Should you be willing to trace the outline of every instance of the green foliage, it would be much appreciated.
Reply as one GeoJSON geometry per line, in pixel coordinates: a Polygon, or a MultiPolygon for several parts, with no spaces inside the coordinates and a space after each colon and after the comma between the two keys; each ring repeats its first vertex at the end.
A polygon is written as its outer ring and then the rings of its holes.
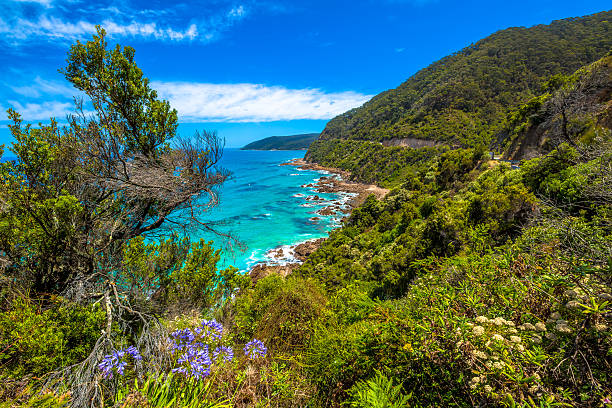
{"type": "Polygon", "coordinates": [[[0,402],[0,408],[21,408],[19,407],[28,408],[66,408],[70,406],[70,399],[68,394],[59,395],[53,392],[48,391],[40,393],[33,392],[29,389],[21,395],[13,399],[0,402]]]}
{"type": "Polygon", "coordinates": [[[433,157],[439,152],[438,148],[407,149],[402,147],[384,147],[380,143],[365,141],[332,139],[334,140],[317,140],[310,145],[306,158],[322,165],[340,168],[351,172],[351,178],[366,182],[379,184],[385,187],[393,187],[407,180],[427,161],[433,157]]]}
{"type": "MultiPolygon", "coordinates": [[[[123,407],[211,407],[266,407],[270,406],[297,407],[304,406],[305,398],[310,395],[310,387],[300,375],[299,368],[289,365],[282,355],[278,357],[269,350],[263,355],[247,356],[243,350],[244,343],[240,341],[240,336],[225,331],[221,339],[205,335],[197,340],[206,343],[204,347],[196,345],[196,350],[211,357],[213,363],[199,362],[206,365],[208,371],[198,378],[173,372],[172,368],[181,365],[187,349],[183,347],[170,352],[167,348],[167,339],[162,339],[162,353],[166,353],[167,360],[160,365],[151,365],[149,371],[142,376],[123,375],[101,381],[101,389],[107,402],[123,407]],[[227,360],[221,357],[216,357],[214,350],[221,345],[233,351],[233,357],[227,360]]],[[[201,318],[190,322],[182,316],[177,320],[168,323],[170,331],[176,328],[188,329],[197,336],[202,326],[201,318]]]]}
{"type": "Polygon", "coordinates": [[[238,269],[230,267],[224,270],[218,270],[216,266],[220,259],[220,250],[212,249],[212,241],[207,242],[201,241],[193,243],[184,263],[181,268],[173,272],[170,276],[170,285],[171,297],[189,299],[196,304],[200,304],[209,307],[215,305],[222,299],[226,299],[236,290],[245,286],[249,282],[247,277],[238,274],[238,269]]]}
{"type": "Polygon", "coordinates": [[[216,267],[220,259],[220,250],[214,250],[212,241],[207,242],[203,240],[193,243],[187,238],[174,237],[156,242],[147,242],[143,236],[127,241],[123,251],[123,265],[116,277],[130,287],[131,302],[140,305],[144,308],[152,308],[161,314],[188,310],[192,308],[202,310],[221,306],[236,290],[249,285],[250,278],[241,274],[233,266],[220,270],[216,267]],[[151,300],[150,293],[155,293],[151,300]]]}
{"type": "Polygon", "coordinates": [[[377,371],[374,377],[367,381],[361,381],[354,386],[348,393],[352,395],[352,399],[350,406],[356,408],[397,408],[409,406],[411,396],[403,395],[401,385],[393,385],[393,379],[388,378],[382,373],[377,371]]]}
{"type": "Polygon", "coordinates": [[[151,89],[148,80],[134,62],[135,49],[128,47],[122,48],[118,44],[113,50],[108,50],[103,28],[97,27],[97,35],[93,35],[93,40],[84,44],[79,42],[71,47],[68,57],[68,65],[60,72],[79,90],[92,97],[95,108],[103,110],[106,114],[109,125],[114,127],[114,131],[120,131],[125,144],[129,151],[146,155],[158,155],[160,147],[165,150],[165,143],[174,137],[178,123],[177,111],[171,108],[168,101],[158,100],[156,91],[151,89]]]}
{"type": "Polygon", "coordinates": [[[11,150],[16,156],[18,160],[0,163],[0,190],[3,197],[3,205],[0,211],[0,246],[10,262],[20,284],[38,291],[60,289],[71,272],[66,268],[59,268],[58,264],[71,262],[73,257],[73,249],[76,244],[75,236],[84,217],[83,205],[64,188],[70,183],[72,176],[68,157],[72,154],[67,139],[58,136],[56,123],[33,130],[29,125],[23,128],[19,114],[9,110],[10,117],[14,120],[14,124],[9,126],[16,140],[11,150]]]}
{"type": "MultiPolygon", "coordinates": [[[[18,161],[1,165],[0,248],[10,261],[2,282],[24,282],[24,286],[58,293],[76,270],[93,275],[96,267],[107,268],[100,291],[122,290],[115,306],[168,314],[194,307],[202,313],[222,314],[232,341],[242,343],[255,337],[264,341],[272,354],[255,362],[243,358],[214,367],[210,377],[196,383],[166,375],[168,367],[155,367],[143,377],[126,376],[105,388],[104,400],[119,406],[392,406],[600,406],[610,397],[612,341],[612,239],[610,195],[612,146],[609,129],[609,57],[572,73],[610,49],[610,11],[591,16],[554,22],[548,26],[506,29],[426,68],[398,87],[331,121],[307,156],[320,164],[350,170],[353,178],[394,188],[381,202],[370,196],[290,277],[269,276],[252,285],[233,268],[218,271],[219,252],[203,241],[194,243],[175,237],[155,243],[142,236],[178,208],[112,190],[101,195],[81,197],[82,173],[74,170],[77,132],[60,133],[54,123],[37,129],[22,126],[19,116],[11,112],[18,161]],[[539,149],[545,141],[551,152],[514,170],[504,163],[485,162],[484,149],[495,137],[521,151],[526,134],[539,149]],[[128,227],[105,235],[94,233],[119,224],[103,222],[100,214],[123,214],[135,204],[142,204],[122,220],[128,227]],[[433,147],[413,148],[383,146],[405,138],[433,147]],[[456,149],[438,145],[442,140],[456,149]]],[[[91,125],[115,138],[132,159],[148,156],[151,170],[170,162],[174,178],[176,156],[204,160],[185,167],[192,171],[207,169],[210,161],[192,148],[178,154],[166,145],[176,129],[176,112],[158,98],[134,63],[132,48],[107,50],[102,30],[92,42],[74,45],[64,75],[80,89],[94,96],[94,104],[112,119],[91,125]],[[130,108],[126,115],[118,110],[119,104],[130,108]]],[[[100,331],[105,315],[99,308],[69,305],[50,296],[42,304],[16,297],[0,313],[0,359],[5,376],[38,375],[83,358],[100,331]]],[[[64,396],[44,394],[41,404],[63,403],[64,396]]],[[[173,323],[177,328],[191,324],[184,315],[173,323]]],[[[102,166],[80,169],[93,175],[102,166]]],[[[85,130],[73,121],[73,130],[85,130]]]]}
{"type": "Polygon", "coordinates": [[[193,220],[185,214],[195,214],[196,199],[204,205],[217,203],[214,188],[228,177],[224,171],[212,169],[221,155],[216,135],[204,133],[193,140],[179,140],[171,149],[169,143],[176,135],[177,113],[150,88],[149,81],[134,62],[134,50],[130,47],[107,50],[104,30],[98,27],[92,41],[74,44],[68,54],[68,66],[61,71],[71,83],[89,97],[95,113],[91,115],[84,115],[77,104],[77,114],[70,117],[68,126],[59,129],[55,121],[38,129],[24,124],[19,114],[9,109],[10,127],[14,140],[11,149],[17,159],[0,164],[0,249],[7,262],[6,273],[21,290],[58,294],[77,281],[100,273],[107,274],[106,278],[91,279],[87,284],[100,286],[113,282],[115,288],[123,288],[123,282],[116,283],[113,278],[122,261],[123,243],[167,225],[170,217],[177,226],[185,227],[193,220]],[[205,201],[207,195],[213,200],[210,204],[205,201]]]}
{"type": "Polygon", "coordinates": [[[379,284],[374,293],[382,297],[402,295],[419,269],[413,262],[432,255],[449,256],[460,252],[496,246],[517,235],[521,227],[535,211],[536,198],[522,183],[522,179],[504,165],[484,171],[477,178],[472,168],[478,161],[480,156],[472,150],[457,150],[439,160],[444,163],[435,172],[434,179],[445,180],[446,188],[464,187],[451,195],[436,184],[430,187],[406,184],[408,188],[414,187],[422,189],[416,191],[400,188],[394,189],[381,203],[370,196],[362,206],[354,210],[342,230],[333,232],[317,252],[313,253],[298,271],[307,276],[316,276],[330,287],[340,285],[353,280],[376,280],[379,284]],[[460,157],[467,158],[468,165],[456,167],[451,163],[461,163],[460,157]],[[475,229],[479,229],[481,240],[474,236],[475,229]],[[444,190],[439,194],[431,194],[428,190],[444,190]],[[447,180],[445,174],[451,175],[455,181],[447,180]]]}
{"type": "Polygon", "coordinates": [[[476,168],[479,163],[485,159],[485,153],[483,149],[478,149],[459,149],[443,153],[438,159],[435,180],[439,188],[446,190],[450,189],[454,183],[469,181],[469,173],[476,168]]]}
{"type": "Polygon", "coordinates": [[[263,340],[269,349],[282,352],[304,348],[312,336],[314,323],[326,313],[326,297],[315,281],[294,277],[285,280],[277,275],[272,275],[258,281],[254,288],[241,292],[234,305],[234,320],[236,334],[244,341],[253,337],[263,340]]]}
{"type": "Polygon", "coordinates": [[[231,407],[230,402],[214,400],[211,395],[212,383],[208,381],[196,382],[187,382],[180,378],[175,378],[171,373],[167,376],[161,376],[157,377],[152,375],[148,376],[145,381],[140,382],[136,379],[133,384],[127,384],[124,388],[119,390],[115,398],[125,408],[135,408],[144,406],[152,408],[172,407],[191,408],[227,408],[231,407]]]}
{"type": "Polygon", "coordinates": [[[504,156],[516,158],[531,158],[558,148],[561,143],[568,143],[575,148],[577,142],[594,143],[599,133],[609,132],[610,124],[608,120],[611,82],[612,58],[607,56],[581,68],[571,75],[553,75],[543,87],[542,94],[533,98],[525,104],[509,111],[507,124],[498,137],[498,142],[503,146],[504,156]]]}
{"type": "Polygon", "coordinates": [[[81,361],[88,356],[102,329],[105,313],[99,306],[89,306],[81,307],[59,299],[54,300],[51,305],[45,305],[23,296],[17,296],[5,301],[0,316],[0,363],[3,369],[2,375],[17,379],[27,374],[39,377],[49,372],[81,361]]]}
{"type": "Polygon", "coordinates": [[[381,202],[369,198],[306,262],[297,272],[324,282],[331,310],[326,318],[319,320],[305,358],[320,401],[340,402],[371,378],[373,369],[383,371],[390,379],[401,380],[403,393],[412,395],[411,406],[479,405],[540,406],[597,405],[609,394],[610,316],[610,250],[612,241],[609,195],[603,186],[609,185],[609,139],[601,139],[596,146],[571,147],[564,144],[544,157],[526,163],[517,171],[502,163],[489,167],[471,160],[473,150],[459,150],[446,153],[431,162],[422,183],[409,180],[391,192],[381,202]],[[587,363],[580,355],[591,355],[587,363]]]}

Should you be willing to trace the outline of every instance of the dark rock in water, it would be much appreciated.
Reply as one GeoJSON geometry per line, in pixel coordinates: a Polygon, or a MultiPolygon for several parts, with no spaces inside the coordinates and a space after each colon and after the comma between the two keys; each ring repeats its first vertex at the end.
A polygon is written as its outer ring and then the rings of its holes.
{"type": "Polygon", "coordinates": [[[322,209],[317,211],[316,213],[322,216],[336,215],[336,211],[331,207],[326,207],[322,209]]]}
{"type": "Polygon", "coordinates": [[[309,201],[323,201],[326,199],[319,197],[321,196],[315,195],[314,196],[310,196],[306,197],[306,200],[309,201]]]}
{"type": "Polygon", "coordinates": [[[271,258],[277,260],[282,259],[284,256],[283,249],[279,247],[279,248],[274,249],[269,251],[269,253],[268,253],[271,258]]]}

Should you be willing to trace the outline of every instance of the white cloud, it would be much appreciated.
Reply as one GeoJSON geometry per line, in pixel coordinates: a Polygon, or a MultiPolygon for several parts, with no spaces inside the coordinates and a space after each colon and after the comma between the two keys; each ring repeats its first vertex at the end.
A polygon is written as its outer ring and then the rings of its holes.
{"type": "MultiPolygon", "coordinates": [[[[172,107],[178,110],[180,122],[208,122],[212,121],[231,122],[263,122],[284,120],[313,119],[326,120],[359,106],[369,100],[372,96],[351,91],[339,92],[326,92],[320,89],[292,89],[281,86],[270,86],[249,83],[229,84],[153,81],[150,86],[158,92],[160,98],[169,100],[172,107]]],[[[16,95],[8,100],[7,105],[19,112],[26,121],[47,121],[51,116],[61,120],[75,111],[73,96],[83,96],[79,91],[61,82],[51,81],[36,77],[33,81],[21,86],[6,84],[16,95]]]]}
{"type": "MultiPolygon", "coordinates": [[[[24,40],[34,38],[60,39],[72,41],[90,36],[95,30],[95,24],[87,21],[67,22],[55,17],[43,15],[36,22],[20,18],[13,25],[0,21],[0,34],[11,40],[24,40]]],[[[178,30],[171,28],[158,27],[156,23],[144,23],[133,21],[128,24],[121,24],[111,20],[104,20],[100,24],[110,36],[126,36],[150,38],[161,40],[173,40],[178,41],[188,39],[193,41],[199,34],[196,25],[192,24],[183,30],[178,30]]]]}
{"type": "Polygon", "coordinates": [[[74,113],[74,103],[67,102],[49,101],[38,103],[28,103],[22,104],[17,101],[8,101],[8,105],[20,114],[25,121],[47,121],[52,117],[62,121],[66,118],[67,114],[74,113]]]}
{"type": "Polygon", "coordinates": [[[71,97],[77,94],[78,92],[75,88],[58,82],[45,80],[40,77],[36,77],[31,85],[21,86],[9,86],[16,93],[23,96],[31,98],[39,98],[43,95],[58,95],[67,97],[71,97]]]}
{"type": "Polygon", "coordinates": [[[236,122],[257,122],[304,119],[328,119],[361,105],[373,96],[350,91],[331,93],[327,93],[319,89],[290,89],[280,86],[269,86],[245,83],[239,84],[219,84],[153,81],[150,86],[158,91],[160,97],[169,100],[172,106],[178,110],[181,122],[217,121],[236,122]]]}
{"type": "Polygon", "coordinates": [[[136,37],[149,40],[186,41],[199,41],[208,42],[216,39],[238,21],[247,17],[248,9],[243,5],[227,6],[207,13],[200,20],[177,15],[166,16],[160,21],[160,15],[169,13],[169,10],[146,10],[137,12],[124,5],[101,8],[90,6],[76,8],[54,7],[51,0],[12,0],[21,2],[32,1],[48,7],[32,15],[26,15],[20,6],[10,9],[0,17],[0,39],[12,45],[18,45],[26,41],[45,41],[70,42],[87,39],[95,32],[95,26],[100,25],[105,29],[110,37],[136,37]]]}

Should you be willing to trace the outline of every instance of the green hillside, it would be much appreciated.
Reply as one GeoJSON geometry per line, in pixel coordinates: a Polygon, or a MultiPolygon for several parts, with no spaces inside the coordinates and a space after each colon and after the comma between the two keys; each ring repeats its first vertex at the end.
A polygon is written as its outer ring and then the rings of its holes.
{"type": "Polygon", "coordinates": [[[575,146],[578,141],[588,142],[593,139],[600,128],[612,129],[612,115],[610,109],[612,94],[612,50],[606,57],[580,69],[571,75],[555,75],[545,84],[543,92],[526,103],[510,110],[506,127],[499,133],[498,144],[503,150],[506,157],[513,159],[533,158],[550,151],[563,142],[575,146]]]}
{"type": "Polygon", "coordinates": [[[302,134],[287,136],[274,136],[255,141],[241,148],[241,150],[304,150],[308,148],[312,142],[313,142],[318,138],[319,134],[317,133],[312,133],[308,134],[302,134]]]}
{"type": "Polygon", "coordinates": [[[331,120],[321,135],[321,140],[340,139],[354,139],[380,141],[397,138],[414,138],[435,140],[463,146],[487,145],[494,140],[506,122],[508,108],[525,102],[539,94],[543,84],[554,74],[571,74],[582,66],[593,62],[607,53],[612,46],[612,12],[608,11],[580,18],[570,18],[528,28],[510,28],[498,32],[432,64],[414,75],[398,87],[379,94],[361,107],[347,112],[331,120]]]}
{"type": "Polygon", "coordinates": [[[314,385],[315,406],[334,407],[349,403],[354,407],[386,406],[443,407],[591,407],[606,406],[612,398],[612,235],[610,187],[612,183],[612,56],[607,56],[567,76],[555,76],[541,95],[513,109],[502,142],[508,153],[526,147],[541,156],[522,163],[519,169],[489,158],[483,148],[420,148],[385,147],[373,141],[335,139],[316,142],[309,153],[319,161],[349,168],[359,177],[395,186],[382,201],[369,197],[290,277],[268,276],[236,299],[235,323],[243,330],[263,339],[278,351],[296,361],[294,369],[314,385]]]}

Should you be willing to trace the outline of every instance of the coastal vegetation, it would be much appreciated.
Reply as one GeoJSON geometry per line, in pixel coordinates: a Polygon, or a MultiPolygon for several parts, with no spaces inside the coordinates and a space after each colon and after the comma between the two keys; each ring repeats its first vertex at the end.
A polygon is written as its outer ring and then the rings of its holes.
{"type": "Polygon", "coordinates": [[[76,115],[67,128],[24,126],[17,112],[11,112],[15,159],[0,166],[0,279],[0,406],[224,407],[229,406],[399,407],[476,406],[539,407],[569,406],[598,407],[612,403],[612,64],[609,12],[526,29],[506,29],[420,72],[397,89],[378,96],[363,107],[334,119],[306,154],[309,161],[350,171],[352,178],[391,189],[382,201],[370,196],[288,277],[272,274],[254,282],[231,268],[218,270],[219,253],[206,242],[190,242],[183,234],[193,228],[212,228],[193,213],[194,206],[216,204],[215,191],[228,175],[215,166],[220,150],[215,134],[203,133],[194,140],[175,140],[176,112],[152,90],[134,62],[132,48],[107,49],[103,30],[91,41],[73,46],[64,72],[68,80],[91,97],[97,119],[76,115]],[[385,138],[431,138],[445,143],[427,147],[384,146],[385,138]],[[516,158],[531,157],[516,166],[492,158],[487,151],[497,146],[516,158]]]}
{"type": "Polygon", "coordinates": [[[319,134],[317,133],[310,133],[308,134],[302,134],[287,136],[275,136],[269,137],[252,142],[241,148],[243,150],[307,150],[310,144],[318,138],[319,134]]]}

